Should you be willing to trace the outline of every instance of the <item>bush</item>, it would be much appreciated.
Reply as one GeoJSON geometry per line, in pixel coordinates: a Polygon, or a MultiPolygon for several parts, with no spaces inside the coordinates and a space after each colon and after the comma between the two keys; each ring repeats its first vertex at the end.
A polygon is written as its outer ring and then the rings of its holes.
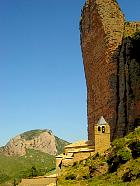
{"type": "Polygon", "coordinates": [[[120,163],[124,163],[131,159],[132,158],[132,154],[130,149],[128,148],[122,148],[124,149],[120,149],[117,154],[118,158],[119,156],[120,163]]]}
{"type": "Polygon", "coordinates": [[[130,170],[126,172],[122,177],[123,181],[126,182],[131,182],[133,180],[137,180],[135,179],[140,178],[140,170],[136,171],[138,170],[133,171],[135,170],[130,170]]]}
{"type": "Polygon", "coordinates": [[[68,180],[76,180],[76,176],[74,174],[70,174],[66,176],[65,179],[68,180]]]}
{"type": "Polygon", "coordinates": [[[118,153],[117,151],[112,154],[107,160],[107,162],[109,166],[109,172],[112,172],[110,173],[117,171],[118,168],[120,164],[124,164],[125,163],[132,158],[132,154],[130,149],[125,147],[126,148],[120,149],[119,148],[118,153]]]}
{"type": "Polygon", "coordinates": [[[116,172],[119,165],[120,164],[119,159],[116,154],[115,156],[111,157],[107,160],[107,162],[109,166],[109,170],[107,170],[111,173],[115,172],[115,170],[116,172]]]}
{"type": "Polygon", "coordinates": [[[87,180],[88,178],[89,180],[90,176],[88,173],[87,175],[83,175],[83,179],[87,180]]]}
{"type": "Polygon", "coordinates": [[[28,178],[32,178],[37,176],[41,176],[45,174],[46,173],[45,170],[41,169],[38,169],[34,166],[33,165],[30,169],[23,171],[21,171],[17,177],[16,178],[16,179],[20,179],[24,178],[24,179],[28,178]]]}
{"type": "Polygon", "coordinates": [[[131,149],[133,158],[135,158],[140,157],[140,141],[136,139],[136,140],[129,144],[129,148],[131,149]]]}
{"type": "Polygon", "coordinates": [[[122,138],[114,140],[113,144],[111,145],[117,150],[124,147],[124,146],[127,142],[127,139],[125,138],[122,138]]]}
{"type": "Polygon", "coordinates": [[[14,178],[13,182],[13,186],[16,186],[21,182],[21,178],[14,178]]]}
{"type": "Polygon", "coordinates": [[[9,180],[10,179],[8,175],[3,171],[0,171],[0,184],[5,182],[9,180]]]}

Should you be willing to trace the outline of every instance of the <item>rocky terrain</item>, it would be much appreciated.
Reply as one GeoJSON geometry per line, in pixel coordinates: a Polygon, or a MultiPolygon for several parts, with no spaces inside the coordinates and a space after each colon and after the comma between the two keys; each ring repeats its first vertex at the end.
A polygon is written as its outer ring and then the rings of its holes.
{"type": "Polygon", "coordinates": [[[111,141],[117,137],[121,137],[134,130],[135,127],[140,125],[140,58],[140,54],[139,50],[140,46],[140,22],[130,22],[126,21],[123,13],[116,0],[86,0],[86,2],[82,12],[80,23],[81,41],[81,45],[83,61],[84,65],[87,88],[88,133],[88,139],[92,141],[93,139],[93,130],[94,124],[96,124],[99,118],[103,115],[106,120],[111,126],[111,141]]]}
{"type": "Polygon", "coordinates": [[[53,133],[49,130],[31,130],[33,131],[29,131],[22,134],[20,134],[10,140],[5,146],[1,148],[1,152],[5,155],[10,156],[21,156],[25,155],[28,149],[32,149],[37,150],[42,152],[47,153],[54,156],[60,153],[60,147],[63,149],[65,145],[69,144],[53,135],[53,133]]]}

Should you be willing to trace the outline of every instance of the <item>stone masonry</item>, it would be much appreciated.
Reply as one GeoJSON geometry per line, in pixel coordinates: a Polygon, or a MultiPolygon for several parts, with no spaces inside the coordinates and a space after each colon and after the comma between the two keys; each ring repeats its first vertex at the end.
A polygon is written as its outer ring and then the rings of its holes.
{"type": "Polygon", "coordinates": [[[83,61],[84,65],[87,88],[87,103],[88,125],[88,139],[92,141],[94,140],[93,137],[94,125],[97,121],[100,116],[103,115],[111,126],[111,140],[115,139],[114,138],[123,136],[130,131],[136,126],[139,125],[140,119],[140,52],[137,50],[140,46],[140,23],[131,22],[133,23],[126,22],[123,14],[116,0],[87,0],[84,7],[82,11],[80,23],[81,39],[81,45],[83,61]]]}
{"type": "Polygon", "coordinates": [[[64,153],[57,156],[56,157],[56,175],[59,176],[61,175],[61,171],[63,168],[64,167],[72,165],[76,162],[87,159],[87,158],[96,154],[97,153],[103,154],[110,146],[110,127],[109,125],[102,116],[101,117],[98,122],[94,125],[93,138],[94,138],[93,143],[91,140],[87,141],[84,140],[76,142],[72,144],[65,146],[64,153]]]}

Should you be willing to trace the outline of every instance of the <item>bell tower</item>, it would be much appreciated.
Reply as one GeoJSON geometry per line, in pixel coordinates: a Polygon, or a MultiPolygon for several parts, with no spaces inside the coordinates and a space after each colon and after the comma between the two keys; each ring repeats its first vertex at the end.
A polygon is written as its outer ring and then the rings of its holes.
{"type": "Polygon", "coordinates": [[[99,123],[95,124],[94,129],[94,140],[95,152],[103,153],[106,150],[110,147],[110,127],[108,123],[107,123],[103,117],[102,115],[98,122],[99,123]]]}

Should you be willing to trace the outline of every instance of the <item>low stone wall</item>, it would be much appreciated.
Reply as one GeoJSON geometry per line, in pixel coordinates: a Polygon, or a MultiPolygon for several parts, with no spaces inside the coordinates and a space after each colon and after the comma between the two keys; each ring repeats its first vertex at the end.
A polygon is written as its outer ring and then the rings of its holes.
{"type": "Polygon", "coordinates": [[[48,185],[52,186],[56,186],[56,182],[57,178],[55,177],[36,177],[38,178],[30,179],[22,179],[21,184],[20,182],[19,186],[50,186],[48,185]]]}
{"type": "Polygon", "coordinates": [[[75,162],[80,161],[86,159],[91,156],[95,154],[95,152],[89,152],[91,151],[87,152],[89,151],[85,152],[87,151],[83,152],[74,153],[74,157],[73,161],[75,162]]]}

